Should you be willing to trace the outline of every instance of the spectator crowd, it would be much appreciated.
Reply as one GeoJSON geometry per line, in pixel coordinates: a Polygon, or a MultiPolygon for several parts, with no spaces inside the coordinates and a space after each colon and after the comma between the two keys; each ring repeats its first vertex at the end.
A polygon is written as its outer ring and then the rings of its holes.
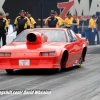
{"type": "MultiPolygon", "coordinates": [[[[46,27],[53,28],[59,28],[61,27],[73,30],[76,34],[78,34],[78,30],[80,22],[80,20],[78,18],[77,14],[72,15],[71,13],[68,13],[65,19],[63,19],[58,15],[57,11],[53,10],[52,9],[48,17],[43,19],[44,20],[42,20],[39,18],[38,17],[38,21],[43,21],[46,27]]],[[[19,14],[15,19],[12,31],[13,32],[17,31],[17,32],[16,36],[22,32],[23,30],[28,29],[36,28],[37,26],[37,24],[33,17],[30,15],[32,14],[23,10],[22,9],[19,13],[19,14]]],[[[91,45],[95,45],[95,37],[97,36],[97,42],[96,44],[99,44],[100,32],[100,17],[98,17],[95,15],[94,15],[89,19],[88,28],[88,32],[89,36],[87,37],[85,37],[89,40],[89,44],[91,45]]],[[[0,39],[2,36],[3,46],[6,45],[6,35],[8,35],[8,31],[10,22],[10,19],[7,19],[5,15],[1,12],[0,13],[0,39]]]]}

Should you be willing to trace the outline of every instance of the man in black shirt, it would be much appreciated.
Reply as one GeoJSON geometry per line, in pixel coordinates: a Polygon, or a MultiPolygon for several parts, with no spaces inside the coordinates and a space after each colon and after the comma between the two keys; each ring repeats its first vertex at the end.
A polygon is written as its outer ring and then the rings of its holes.
{"type": "Polygon", "coordinates": [[[14,26],[14,30],[15,32],[17,27],[17,35],[21,32],[26,29],[29,29],[30,27],[30,23],[29,19],[25,16],[25,11],[23,10],[21,10],[19,14],[21,15],[19,16],[15,19],[14,26]]]}
{"type": "Polygon", "coordinates": [[[50,28],[57,28],[61,27],[62,23],[55,15],[55,11],[53,10],[51,10],[50,17],[49,17],[45,20],[45,24],[50,28]]]}
{"type": "Polygon", "coordinates": [[[8,21],[5,17],[4,19],[4,15],[3,12],[0,12],[0,41],[2,37],[2,41],[3,45],[2,43],[3,46],[6,45],[6,36],[8,33],[8,21]]]}

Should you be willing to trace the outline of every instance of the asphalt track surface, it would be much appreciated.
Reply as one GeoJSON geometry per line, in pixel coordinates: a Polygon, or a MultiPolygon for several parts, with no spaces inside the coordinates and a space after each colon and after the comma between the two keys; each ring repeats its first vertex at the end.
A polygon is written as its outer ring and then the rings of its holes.
{"type": "Polygon", "coordinates": [[[86,62],[84,63],[82,68],[74,68],[66,69],[66,70],[59,73],[51,72],[53,71],[41,70],[20,70],[16,71],[11,75],[7,75],[5,71],[0,71],[0,90],[33,90],[37,89],[42,90],[51,90],[51,94],[47,95],[48,94],[42,95],[44,94],[37,94],[21,95],[23,94],[17,95],[0,95],[0,100],[100,100],[100,47],[99,45],[97,46],[90,46],[88,47],[88,51],[86,59],[86,62]]]}

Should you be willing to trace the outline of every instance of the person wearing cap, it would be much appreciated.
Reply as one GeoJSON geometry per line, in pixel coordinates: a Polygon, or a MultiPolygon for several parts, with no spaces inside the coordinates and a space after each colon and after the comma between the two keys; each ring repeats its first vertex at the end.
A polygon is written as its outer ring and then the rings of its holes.
{"type": "Polygon", "coordinates": [[[28,17],[30,21],[30,25],[31,23],[30,28],[36,28],[36,22],[32,16],[31,18],[31,14],[28,12],[26,12],[26,17],[28,17]]]}
{"type": "Polygon", "coordinates": [[[55,11],[53,10],[51,10],[50,17],[48,17],[45,21],[45,25],[51,28],[60,28],[62,24],[62,23],[55,15],[55,11]]]}
{"type": "Polygon", "coordinates": [[[5,17],[4,19],[4,15],[3,12],[0,12],[0,40],[2,37],[2,46],[6,45],[6,35],[8,35],[8,21],[5,17]]]}
{"type": "Polygon", "coordinates": [[[17,28],[17,35],[22,32],[22,31],[26,29],[30,29],[30,24],[31,26],[29,19],[25,16],[26,12],[23,10],[21,10],[19,14],[21,16],[16,17],[14,24],[14,30],[15,32],[17,28]]]}
{"type": "Polygon", "coordinates": [[[68,13],[66,18],[65,19],[65,24],[66,28],[70,28],[72,24],[73,19],[71,13],[68,13]]]}
{"type": "MultiPolygon", "coordinates": [[[[55,16],[59,21],[60,23],[61,21],[61,25],[64,25],[64,20],[59,16],[58,15],[57,11],[51,10],[51,12],[55,12],[55,16]]],[[[48,17],[43,19],[44,24],[47,24],[45,23],[50,16],[48,17]]],[[[38,17],[38,21],[41,21],[40,17],[39,19],[38,17]]],[[[59,25],[58,27],[60,27],[59,25]]],[[[51,13],[50,14],[51,16],[51,13]]]]}
{"type": "Polygon", "coordinates": [[[90,18],[88,27],[89,31],[89,43],[90,45],[94,45],[95,43],[95,35],[97,34],[95,34],[97,26],[96,24],[95,15],[94,15],[90,18]]]}

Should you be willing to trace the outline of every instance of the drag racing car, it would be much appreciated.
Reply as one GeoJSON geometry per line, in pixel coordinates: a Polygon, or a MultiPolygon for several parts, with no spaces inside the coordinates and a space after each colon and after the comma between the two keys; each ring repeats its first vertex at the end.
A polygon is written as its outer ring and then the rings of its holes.
{"type": "Polygon", "coordinates": [[[60,69],[68,68],[73,66],[77,66],[81,67],[81,65],[85,60],[87,49],[88,42],[87,39],[84,38],[84,39],[81,38],[71,30],[70,30],[63,28],[38,28],[34,29],[29,29],[25,30],[18,35],[11,43],[4,46],[0,49],[0,70],[6,70],[7,73],[10,74],[15,70],[13,69],[54,69],[58,72],[62,70],[60,69]]]}

